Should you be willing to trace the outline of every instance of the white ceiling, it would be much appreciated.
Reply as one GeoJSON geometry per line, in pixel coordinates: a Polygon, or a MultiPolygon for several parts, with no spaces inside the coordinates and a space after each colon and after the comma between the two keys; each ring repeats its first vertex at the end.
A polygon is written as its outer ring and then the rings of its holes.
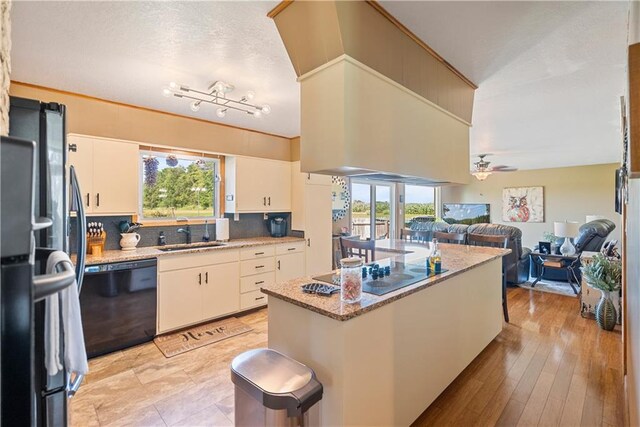
{"type": "Polygon", "coordinates": [[[494,153],[487,159],[495,164],[502,164],[529,169],[616,162],[621,160],[620,111],[619,97],[625,93],[627,34],[627,2],[426,2],[382,1],[383,6],[406,26],[479,86],[475,98],[471,136],[471,154],[494,153]]]}
{"type": "MultiPolygon", "coordinates": [[[[265,14],[278,2],[15,2],[13,6],[12,51],[13,79],[123,102],[288,136],[299,135],[300,115],[298,82],[274,23],[265,14]],[[255,90],[257,103],[270,103],[273,113],[258,120],[241,114],[228,114],[225,119],[216,119],[213,107],[203,106],[198,113],[191,112],[187,101],[161,97],[161,88],[172,80],[202,89],[217,78],[236,85],[238,96],[247,90],[255,90]]],[[[471,153],[493,153],[490,161],[526,169],[614,162],[620,161],[619,96],[625,92],[625,74],[627,2],[450,2],[382,1],[385,8],[478,85],[471,136],[471,153]]]]}
{"type": "Polygon", "coordinates": [[[294,70],[273,21],[265,15],[278,1],[256,2],[105,2],[85,1],[69,2],[14,2],[12,12],[12,79],[85,94],[121,102],[288,136],[299,136],[299,88],[294,70]],[[214,106],[204,104],[198,113],[191,112],[188,100],[162,97],[161,88],[173,81],[203,90],[214,80],[222,80],[237,86],[229,96],[239,98],[248,90],[256,91],[255,103],[270,104],[272,113],[259,119],[231,110],[224,119],[217,119],[214,106]]]}

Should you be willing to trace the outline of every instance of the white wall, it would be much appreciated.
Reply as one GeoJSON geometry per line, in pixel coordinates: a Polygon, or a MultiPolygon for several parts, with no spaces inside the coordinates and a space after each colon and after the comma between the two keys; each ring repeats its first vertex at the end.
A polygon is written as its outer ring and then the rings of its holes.
{"type": "MultiPolygon", "coordinates": [[[[627,380],[629,419],[629,425],[640,425],[640,277],[640,264],[637,260],[640,256],[640,179],[630,179],[629,184],[629,202],[627,206],[626,255],[626,270],[625,274],[626,288],[623,295],[626,297],[624,303],[626,313],[625,336],[625,348],[627,364],[627,380]]],[[[640,1],[631,1],[629,44],[640,43],[640,1]]],[[[640,117],[635,117],[631,120],[639,121],[640,117]]]]}
{"type": "Polygon", "coordinates": [[[442,203],[489,203],[491,207],[491,222],[516,226],[523,231],[523,245],[532,248],[541,240],[544,232],[553,232],[553,222],[568,220],[584,223],[586,215],[592,214],[605,216],[616,224],[616,228],[608,239],[621,239],[621,217],[614,211],[615,189],[615,170],[620,165],[613,164],[574,167],[530,170],[503,173],[494,173],[484,181],[473,180],[469,185],[442,187],[442,203]],[[514,223],[502,221],[502,192],[505,187],[527,187],[530,186],[544,186],[545,218],[543,223],[514,223]]]}

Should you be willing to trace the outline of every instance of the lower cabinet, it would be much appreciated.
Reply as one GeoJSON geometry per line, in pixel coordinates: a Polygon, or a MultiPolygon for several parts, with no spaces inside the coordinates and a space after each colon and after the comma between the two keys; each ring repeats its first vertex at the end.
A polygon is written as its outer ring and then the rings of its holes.
{"type": "Polygon", "coordinates": [[[203,268],[189,268],[159,273],[158,294],[158,331],[163,332],[198,322],[202,319],[201,306],[201,284],[203,268]]]}
{"type": "Polygon", "coordinates": [[[240,277],[237,263],[224,264],[208,266],[205,271],[205,279],[201,288],[202,308],[202,317],[207,318],[216,317],[236,312],[240,309],[239,292],[239,281],[240,277]]]}
{"type": "Polygon", "coordinates": [[[179,255],[159,259],[158,292],[158,332],[161,333],[229,314],[240,311],[240,274],[239,251],[226,251],[206,256],[202,253],[179,255]],[[188,266],[188,268],[178,268],[181,266],[188,266]]]}
{"type": "Polygon", "coordinates": [[[305,275],[305,242],[294,242],[287,244],[270,245],[238,250],[225,250],[214,253],[204,252],[190,254],[163,256],[158,261],[158,333],[166,332],[267,304],[267,296],[260,291],[261,287],[277,282],[287,281],[305,275]]]}
{"type": "Polygon", "coordinates": [[[276,256],[276,274],[275,279],[277,283],[288,281],[293,279],[305,276],[305,256],[304,252],[300,252],[276,256]]]}

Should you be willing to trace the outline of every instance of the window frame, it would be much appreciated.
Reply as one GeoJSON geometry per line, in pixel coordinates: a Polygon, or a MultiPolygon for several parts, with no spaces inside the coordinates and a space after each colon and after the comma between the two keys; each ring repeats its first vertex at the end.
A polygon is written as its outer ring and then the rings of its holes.
{"type": "MultiPolygon", "coordinates": [[[[353,195],[353,184],[361,184],[370,186],[370,211],[369,215],[370,221],[369,225],[370,229],[370,239],[375,233],[375,222],[377,218],[375,212],[377,199],[376,194],[376,186],[384,186],[390,188],[390,201],[389,235],[388,239],[395,239],[397,235],[396,225],[399,217],[397,203],[396,203],[398,191],[396,183],[362,178],[359,179],[354,177],[350,179],[349,185],[349,189],[351,196],[351,203],[352,205],[354,200],[353,195]]],[[[353,233],[353,219],[352,210],[353,206],[351,205],[349,211],[350,222],[349,227],[351,233],[353,233]]],[[[377,240],[374,236],[373,240],[377,240]]]]}
{"type": "Polygon", "coordinates": [[[139,155],[138,186],[139,190],[138,203],[138,211],[137,216],[134,221],[138,220],[143,221],[152,226],[163,225],[175,225],[187,223],[192,224],[197,224],[206,222],[215,223],[216,218],[220,217],[224,210],[224,156],[205,152],[194,152],[185,150],[151,146],[145,146],[141,145],[139,148],[139,155]],[[184,217],[148,218],[143,215],[144,195],[144,168],[143,155],[157,155],[155,156],[172,154],[181,159],[193,159],[195,160],[204,158],[214,162],[214,197],[213,204],[214,208],[213,215],[197,217],[184,217]]]}
{"type": "Polygon", "coordinates": [[[406,221],[406,207],[407,203],[406,186],[417,187],[422,187],[429,188],[433,190],[434,215],[436,222],[441,216],[441,207],[439,202],[440,198],[440,186],[425,185],[415,184],[400,184],[403,186],[402,191],[403,198],[402,203],[402,215],[398,215],[398,224],[401,229],[405,227],[406,221]]]}

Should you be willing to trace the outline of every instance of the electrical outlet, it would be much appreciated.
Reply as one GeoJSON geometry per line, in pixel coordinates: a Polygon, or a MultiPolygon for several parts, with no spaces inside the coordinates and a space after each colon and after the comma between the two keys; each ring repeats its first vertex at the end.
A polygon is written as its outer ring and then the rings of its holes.
{"type": "Polygon", "coordinates": [[[231,195],[226,195],[226,201],[233,201],[234,199],[234,195],[230,194],[231,195]]]}

